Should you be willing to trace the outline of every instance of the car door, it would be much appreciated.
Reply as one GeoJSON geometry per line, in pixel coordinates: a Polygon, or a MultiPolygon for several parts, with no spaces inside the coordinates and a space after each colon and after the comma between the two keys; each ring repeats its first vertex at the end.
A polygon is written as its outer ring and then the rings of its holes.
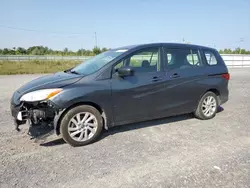
{"type": "Polygon", "coordinates": [[[111,80],[112,98],[113,102],[114,116],[114,120],[116,124],[121,124],[143,120],[149,119],[155,117],[159,111],[161,111],[162,98],[164,98],[164,93],[163,89],[164,83],[164,72],[161,65],[161,47],[153,47],[151,48],[145,48],[134,52],[123,59],[114,66],[111,80]],[[134,73],[132,76],[123,77],[119,77],[117,70],[121,67],[125,66],[131,67],[134,73]]]}
{"type": "Polygon", "coordinates": [[[173,115],[192,112],[195,109],[201,92],[204,88],[200,81],[207,76],[203,67],[204,67],[200,54],[199,49],[195,48],[172,48],[164,47],[163,52],[164,50],[164,62],[166,74],[166,84],[167,92],[166,96],[169,100],[168,99],[168,104],[165,108],[168,115],[173,115]]]}

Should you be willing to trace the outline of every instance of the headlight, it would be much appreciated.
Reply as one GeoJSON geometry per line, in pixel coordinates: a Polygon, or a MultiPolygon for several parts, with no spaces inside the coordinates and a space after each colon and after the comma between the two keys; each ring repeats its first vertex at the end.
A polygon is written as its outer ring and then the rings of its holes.
{"type": "Polygon", "coordinates": [[[52,98],[53,97],[62,91],[62,89],[60,88],[56,88],[54,89],[44,89],[31,92],[26,94],[22,96],[20,100],[22,101],[26,101],[31,102],[40,101],[52,98]]]}

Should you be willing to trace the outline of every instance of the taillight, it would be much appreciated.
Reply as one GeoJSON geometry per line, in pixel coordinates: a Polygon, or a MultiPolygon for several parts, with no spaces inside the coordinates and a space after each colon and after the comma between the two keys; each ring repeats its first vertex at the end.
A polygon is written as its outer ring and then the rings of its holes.
{"type": "Polygon", "coordinates": [[[226,79],[227,80],[231,79],[230,78],[230,74],[228,73],[224,73],[226,74],[222,74],[222,77],[226,79]]]}

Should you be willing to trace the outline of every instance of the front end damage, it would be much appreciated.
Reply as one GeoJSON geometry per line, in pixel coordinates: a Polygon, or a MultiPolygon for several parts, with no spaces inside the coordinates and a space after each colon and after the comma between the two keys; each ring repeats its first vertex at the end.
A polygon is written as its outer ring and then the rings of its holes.
{"type": "Polygon", "coordinates": [[[19,126],[28,122],[30,126],[29,125],[29,129],[28,133],[31,137],[32,139],[35,138],[43,138],[48,136],[54,133],[55,131],[58,135],[59,133],[58,129],[56,131],[57,126],[56,125],[59,119],[59,115],[61,115],[62,110],[49,100],[44,100],[46,101],[34,102],[29,102],[21,101],[19,105],[17,106],[12,105],[11,107],[12,115],[14,118],[16,129],[18,131],[20,131],[19,126]]]}
{"type": "Polygon", "coordinates": [[[63,110],[62,108],[63,98],[61,95],[68,87],[82,79],[85,76],[77,74],[74,74],[67,71],[62,72],[58,72],[53,74],[45,75],[30,81],[22,86],[13,93],[11,100],[11,106],[10,104],[11,111],[17,130],[19,130],[19,126],[27,122],[30,124],[29,133],[32,137],[37,137],[43,135],[49,131],[55,130],[58,135],[60,130],[57,130],[57,123],[58,122],[54,123],[54,119],[59,120],[58,116],[63,110]],[[53,101],[57,101],[56,103],[53,101]]]}

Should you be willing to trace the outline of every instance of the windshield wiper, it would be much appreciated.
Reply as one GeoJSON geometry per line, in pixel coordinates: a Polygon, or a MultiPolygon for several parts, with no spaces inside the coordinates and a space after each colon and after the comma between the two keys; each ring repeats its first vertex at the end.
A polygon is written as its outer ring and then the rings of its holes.
{"type": "Polygon", "coordinates": [[[70,73],[80,75],[80,73],[71,69],[63,71],[66,73],[70,73]]]}
{"type": "Polygon", "coordinates": [[[76,71],[70,70],[69,72],[73,74],[81,75],[80,74],[80,73],[76,71]]]}

